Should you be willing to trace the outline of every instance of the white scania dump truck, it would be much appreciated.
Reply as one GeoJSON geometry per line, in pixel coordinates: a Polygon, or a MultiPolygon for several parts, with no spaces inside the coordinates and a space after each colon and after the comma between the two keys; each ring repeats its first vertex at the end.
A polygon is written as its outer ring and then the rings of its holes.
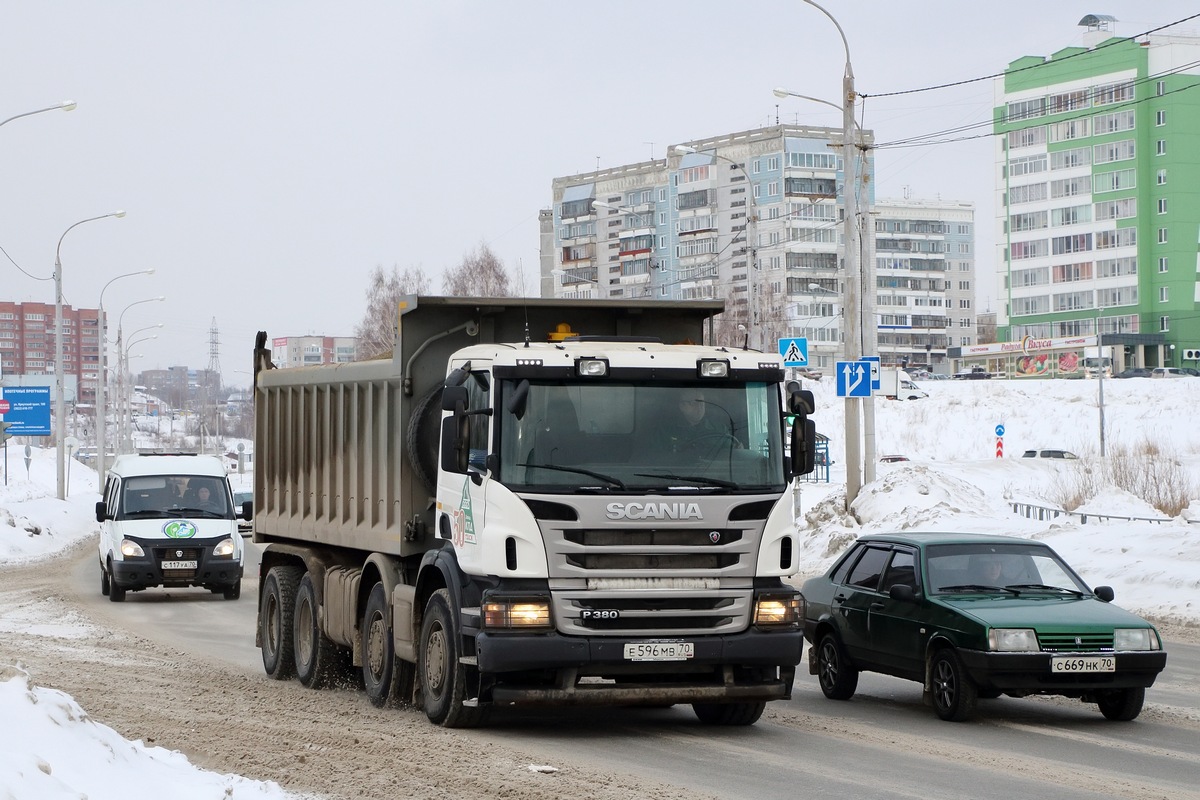
{"type": "Polygon", "coordinates": [[[337,365],[273,370],[263,331],[255,349],[254,541],[262,545],[257,636],[267,674],[318,688],[341,678],[361,679],[373,704],[412,703],[438,725],[464,727],[484,724],[491,709],[518,704],[692,705],[699,719],[712,724],[752,725],[768,700],[789,698],[802,647],[802,598],[783,578],[797,572],[798,544],[789,488],[792,477],[812,469],[812,394],[785,386],[781,358],[750,349],[698,346],[722,301],[680,303],[409,296],[401,302],[391,358],[337,365]],[[788,435],[787,414],[800,415],[788,435]]]}

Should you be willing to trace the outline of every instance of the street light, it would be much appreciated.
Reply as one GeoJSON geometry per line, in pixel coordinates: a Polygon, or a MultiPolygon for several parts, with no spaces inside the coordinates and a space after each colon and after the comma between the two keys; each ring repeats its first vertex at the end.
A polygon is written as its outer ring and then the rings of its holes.
{"type": "Polygon", "coordinates": [[[106,392],[107,386],[106,359],[107,355],[106,340],[106,325],[103,300],[106,289],[114,282],[122,278],[139,275],[155,273],[154,267],[143,270],[123,274],[110,279],[102,288],[99,298],[98,314],[99,320],[99,355],[97,397],[97,444],[99,485],[103,493],[106,469],[107,425],[106,392]]]}
{"type": "Polygon", "coordinates": [[[63,356],[62,282],[61,247],[63,240],[71,230],[84,223],[112,217],[121,218],[125,216],[125,211],[121,210],[81,220],[68,227],[60,237],[56,249],[54,274],[55,286],[55,368],[56,388],[55,417],[57,448],[57,496],[60,500],[66,498],[65,483],[66,467],[64,425],[65,413],[63,356]]]}
{"type": "MultiPolygon", "coordinates": [[[[873,300],[861,307],[864,281],[864,272],[861,257],[861,227],[858,223],[858,192],[860,180],[854,150],[857,127],[854,110],[857,96],[848,41],[839,23],[827,10],[813,0],[803,0],[823,14],[835,25],[845,49],[842,106],[843,119],[844,201],[844,222],[846,246],[845,261],[847,277],[844,310],[847,335],[846,356],[849,361],[861,360],[864,354],[875,355],[874,334],[868,338],[864,331],[863,318],[874,319],[871,310],[873,300]]],[[[846,509],[850,507],[862,487],[863,454],[860,448],[860,435],[863,435],[866,457],[866,481],[874,480],[874,407],[872,402],[864,403],[865,429],[860,433],[859,399],[847,397],[845,401],[846,457],[847,468],[846,509]]],[[[834,107],[839,107],[823,100],[776,89],[774,93],[777,97],[796,96],[834,107]]],[[[874,284],[872,280],[867,287],[867,297],[873,297],[874,284]]]]}
{"type": "MultiPolygon", "coordinates": [[[[705,153],[725,161],[740,171],[746,180],[749,191],[749,215],[744,233],[744,239],[747,245],[749,266],[748,275],[749,327],[753,336],[755,349],[762,351],[764,346],[762,334],[762,324],[759,299],[761,294],[757,287],[759,267],[757,260],[757,230],[758,214],[754,183],[744,166],[740,163],[715,151],[705,153]]],[[[680,144],[673,147],[674,151],[680,154],[695,154],[699,152],[696,148],[680,144]]]]}
{"type": "Polygon", "coordinates": [[[73,101],[68,100],[56,105],[27,112],[22,113],[8,118],[0,122],[0,126],[17,119],[49,111],[56,110],[70,111],[75,109],[77,104],[73,101]]]}
{"type": "MultiPolygon", "coordinates": [[[[124,426],[125,384],[125,372],[127,368],[124,355],[129,347],[123,345],[123,317],[132,307],[149,302],[158,302],[165,301],[166,296],[158,296],[133,302],[127,305],[121,312],[118,318],[118,334],[116,343],[118,358],[118,392],[122,406],[118,411],[118,419],[119,423],[118,440],[123,448],[126,441],[124,426]]],[[[153,328],[161,328],[164,323],[157,324],[138,329],[131,336],[139,332],[153,328]]]]}

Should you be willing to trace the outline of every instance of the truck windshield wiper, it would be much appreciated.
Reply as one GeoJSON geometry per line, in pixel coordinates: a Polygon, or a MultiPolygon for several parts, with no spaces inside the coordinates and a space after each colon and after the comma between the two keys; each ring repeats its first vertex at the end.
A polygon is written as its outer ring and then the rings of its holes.
{"type": "Polygon", "coordinates": [[[684,480],[714,486],[732,489],[738,488],[737,484],[733,482],[720,479],[701,476],[693,476],[663,473],[636,473],[637,476],[642,477],[660,478],[670,480],[684,480]]]}
{"type": "Polygon", "coordinates": [[[183,507],[181,508],[173,508],[168,512],[164,512],[174,517],[195,516],[222,518],[223,516],[222,512],[214,511],[210,509],[205,509],[190,507],[183,507]]]}
{"type": "Polygon", "coordinates": [[[1083,597],[1083,592],[1065,587],[1055,586],[1043,584],[1013,584],[1008,588],[1062,592],[1071,594],[1079,597],[1083,597]]]}
{"type": "Polygon", "coordinates": [[[623,490],[627,488],[625,484],[617,478],[587,469],[557,465],[534,463],[519,463],[515,466],[530,468],[536,468],[581,474],[596,478],[607,482],[623,490]]]}
{"type": "Polygon", "coordinates": [[[1020,595],[1020,591],[1012,586],[1005,587],[979,584],[961,584],[959,585],[944,586],[937,589],[938,592],[1009,592],[1015,595],[1020,595]]]}

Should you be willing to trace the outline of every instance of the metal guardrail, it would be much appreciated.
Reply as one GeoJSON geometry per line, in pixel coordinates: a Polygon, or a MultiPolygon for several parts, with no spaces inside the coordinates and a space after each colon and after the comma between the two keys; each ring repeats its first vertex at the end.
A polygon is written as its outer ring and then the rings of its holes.
{"type": "MultiPolygon", "coordinates": [[[[1078,518],[1081,524],[1088,524],[1089,520],[1099,522],[1115,520],[1124,521],[1143,521],[1157,523],[1174,521],[1170,517],[1151,518],[1089,512],[1066,511],[1060,508],[1043,506],[1031,503],[1017,502],[1010,501],[1009,504],[1015,513],[1030,519],[1045,520],[1053,519],[1063,515],[1078,518]]],[[[1200,520],[1186,520],[1192,524],[1200,523],[1200,520]]]]}

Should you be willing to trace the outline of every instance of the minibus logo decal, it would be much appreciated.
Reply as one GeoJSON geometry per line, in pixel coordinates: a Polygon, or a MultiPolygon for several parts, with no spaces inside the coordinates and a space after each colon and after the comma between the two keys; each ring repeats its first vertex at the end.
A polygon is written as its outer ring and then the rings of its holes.
{"type": "Polygon", "coordinates": [[[197,532],[197,528],[193,523],[183,520],[172,520],[164,525],[162,531],[168,537],[174,539],[185,539],[194,537],[197,532]]]}

